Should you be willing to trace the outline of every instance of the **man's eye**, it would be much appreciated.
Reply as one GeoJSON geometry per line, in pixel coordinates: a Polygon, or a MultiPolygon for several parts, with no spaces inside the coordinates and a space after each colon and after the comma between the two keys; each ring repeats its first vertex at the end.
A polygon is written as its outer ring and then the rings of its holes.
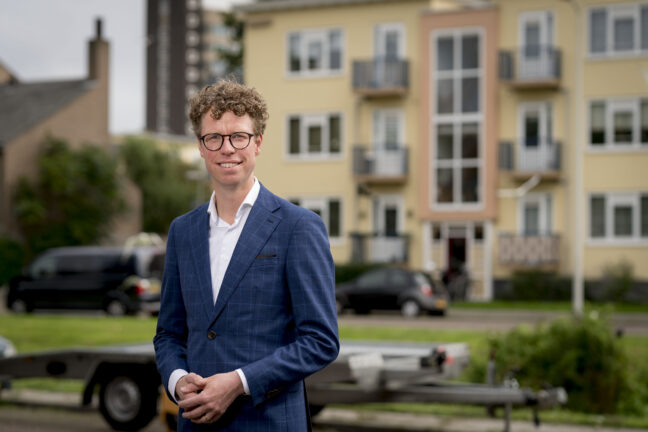
{"type": "Polygon", "coordinates": [[[242,141],[247,139],[247,136],[243,134],[233,134],[232,137],[233,140],[238,141],[242,141]]]}

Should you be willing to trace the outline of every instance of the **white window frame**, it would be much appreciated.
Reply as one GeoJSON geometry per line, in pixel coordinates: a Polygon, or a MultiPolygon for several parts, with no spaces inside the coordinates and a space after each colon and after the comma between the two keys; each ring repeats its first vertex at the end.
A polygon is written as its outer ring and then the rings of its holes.
{"type": "Polygon", "coordinates": [[[593,99],[588,102],[587,115],[587,147],[589,152],[613,152],[636,151],[648,151],[648,142],[641,143],[641,107],[642,101],[648,101],[648,96],[629,99],[593,99]],[[633,116],[632,122],[633,134],[633,141],[629,143],[614,142],[614,114],[620,111],[631,111],[633,116]],[[604,103],[604,133],[605,139],[603,144],[593,144],[591,141],[592,122],[591,115],[591,109],[592,105],[598,103],[604,103]]]}
{"type": "Polygon", "coordinates": [[[342,28],[333,27],[331,28],[309,29],[304,29],[288,31],[285,36],[285,63],[286,76],[290,78],[314,78],[332,76],[339,76],[344,74],[345,64],[345,34],[342,28]],[[308,70],[308,47],[307,40],[320,40],[322,44],[322,68],[315,70],[308,70]],[[339,32],[341,41],[340,65],[340,69],[331,69],[329,64],[330,54],[329,34],[333,31],[339,32]],[[290,37],[295,34],[299,35],[300,71],[291,71],[290,67],[291,57],[290,37]]]}
{"type": "Polygon", "coordinates": [[[396,207],[397,211],[397,234],[401,236],[404,232],[405,224],[405,205],[403,196],[399,194],[386,194],[384,195],[375,195],[373,202],[373,206],[374,214],[372,219],[373,231],[385,236],[386,234],[383,228],[385,224],[385,207],[396,207]]]}
{"type": "Polygon", "coordinates": [[[315,209],[319,210],[321,217],[326,227],[330,242],[332,246],[335,246],[343,244],[345,240],[344,229],[344,203],[342,197],[330,196],[307,196],[303,197],[294,197],[288,200],[294,202],[298,202],[299,206],[311,210],[315,209]],[[330,228],[329,224],[330,220],[329,207],[329,203],[333,200],[338,201],[340,205],[339,214],[340,231],[338,236],[329,236],[330,228]]]}
{"type": "Polygon", "coordinates": [[[399,34],[398,47],[398,59],[402,59],[405,57],[406,47],[406,29],[404,23],[398,22],[390,22],[388,23],[380,23],[375,25],[374,30],[374,58],[383,57],[384,59],[385,55],[381,51],[384,47],[380,46],[383,41],[384,35],[387,31],[395,31],[399,34]]]}
{"type": "Polygon", "coordinates": [[[285,137],[286,141],[284,147],[286,161],[325,161],[329,160],[336,161],[343,159],[344,149],[344,117],[342,112],[331,111],[329,112],[307,113],[308,114],[298,113],[287,114],[285,122],[285,137]],[[322,129],[322,151],[317,153],[310,153],[308,149],[308,125],[317,125],[318,123],[322,129]],[[330,152],[330,142],[329,119],[333,116],[338,116],[340,120],[340,134],[339,152],[334,153],[330,152]],[[299,153],[295,154],[290,153],[290,120],[295,117],[299,118],[300,122],[299,139],[299,153]]]}
{"type": "Polygon", "coordinates": [[[373,123],[373,144],[374,149],[379,151],[386,150],[386,146],[385,121],[388,116],[392,116],[396,119],[398,126],[398,135],[397,140],[398,148],[400,149],[404,148],[405,138],[405,112],[400,108],[380,108],[374,110],[372,115],[373,123]]]}
{"type": "Polygon", "coordinates": [[[553,229],[553,207],[550,193],[529,193],[518,200],[518,234],[522,236],[526,235],[525,216],[524,212],[527,204],[537,204],[539,211],[539,229],[538,236],[545,236],[550,234],[553,229]]]}
{"type": "Polygon", "coordinates": [[[625,246],[636,245],[648,246],[648,236],[641,237],[641,195],[648,195],[648,191],[641,191],[639,192],[592,192],[588,194],[587,202],[588,208],[588,245],[611,245],[616,246],[621,245],[625,246]],[[605,199],[605,235],[601,237],[592,237],[591,232],[592,217],[591,200],[592,196],[603,196],[605,199]],[[616,236],[614,233],[614,208],[621,205],[630,206],[632,209],[632,232],[630,236],[616,236]]]}
{"type": "Polygon", "coordinates": [[[638,3],[626,3],[610,5],[593,5],[588,8],[587,19],[587,35],[588,39],[587,44],[588,56],[591,58],[612,58],[638,56],[643,56],[648,55],[648,49],[641,49],[641,10],[643,6],[648,6],[648,2],[643,1],[638,3]],[[592,19],[591,19],[593,11],[602,9],[606,10],[606,48],[604,52],[596,53],[591,52],[591,44],[589,39],[591,32],[592,19]],[[629,50],[617,51],[614,48],[614,24],[615,20],[621,18],[631,18],[634,24],[633,48],[629,50]]]}
{"type": "Polygon", "coordinates": [[[483,119],[483,113],[485,90],[484,51],[486,44],[486,35],[481,27],[465,27],[455,29],[434,31],[430,35],[430,69],[433,74],[430,85],[431,117],[430,150],[430,165],[431,169],[430,182],[430,201],[433,211],[477,211],[483,209],[485,201],[485,185],[486,179],[485,166],[484,139],[486,132],[486,126],[483,119]],[[478,153],[479,157],[475,160],[463,161],[457,151],[460,147],[461,131],[461,124],[476,123],[478,130],[478,153]],[[479,68],[463,70],[456,67],[461,61],[461,44],[456,43],[465,35],[476,35],[479,39],[479,68]],[[478,111],[470,113],[461,113],[461,106],[460,89],[462,78],[478,78],[478,111]],[[458,201],[461,197],[461,168],[474,168],[478,169],[478,191],[479,201],[472,203],[458,201]],[[441,125],[453,125],[453,160],[436,160],[437,129],[441,125]],[[449,114],[437,114],[437,80],[453,78],[453,102],[454,112],[449,114]],[[454,201],[450,203],[438,202],[437,197],[437,177],[436,173],[438,168],[453,168],[453,193],[454,201]],[[439,38],[452,37],[454,41],[453,46],[454,52],[453,57],[455,64],[452,70],[436,70],[436,50],[439,38]]]}

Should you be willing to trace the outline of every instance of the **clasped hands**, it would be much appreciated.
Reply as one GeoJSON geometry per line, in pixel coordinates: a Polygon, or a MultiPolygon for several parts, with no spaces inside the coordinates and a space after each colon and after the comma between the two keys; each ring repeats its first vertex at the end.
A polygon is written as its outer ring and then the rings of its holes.
{"type": "Polygon", "coordinates": [[[244,393],[242,382],[237,372],[233,371],[228,373],[218,374],[205,378],[192,372],[179,379],[176,385],[176,394],[179,402],[178,406],[184,410],[182,417],[201,424],[212,423],[218,420],[237,397],[244,393]]]}

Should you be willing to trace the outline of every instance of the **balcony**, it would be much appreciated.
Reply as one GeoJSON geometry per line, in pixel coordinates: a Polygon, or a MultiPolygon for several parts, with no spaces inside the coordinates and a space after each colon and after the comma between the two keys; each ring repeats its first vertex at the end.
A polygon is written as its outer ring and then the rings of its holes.
{"type": "Polygon", "coordinates": [[[385,149],[381,150],[373,149],[369,149],[363,146],[355,146],[353,150],[353,174],[358,182],[378,184],[401,184],[406,182],[408,174],[408,149],[403,147],[392,149],[385,149]]]}
{"type": "Polygon", "coordinates": [[[516,146],[515,141],[501,141],[499,144],[499,166],[502,171],[510,171],[513,177],[523,180],[528,179],[529,176],[538,174],[541,178],[551,180],[556,180],[560,178],[561,163],[561,143],[554,140],[546,140],[534,138],[528,138],[518,141],[516,146]]]}
{"type": "Polygon", "coordinates": [[[388,235],[375,233],[371,234],[355,233],[350,234],[352,242],[352,261],[358,262],[375,263],[404,263],[408,261],[409,236],[405,235],[388,235]]]}
{"type": "Polygon", "coordinates": [[[355,92],[361,95],[369,97],[385,97],[402,96],[406,94],[409,86],[409,62],[405,60],[377,58],[372,60],[362,61],[357,60],[353,62],[353,88],[355,92]]]}
{"type": "Polygon", "coordinates": [[[501,80],[508,83],[513,87],[517,89],[556,89],[559,87],[561,78],[561,52],[552,46],[542,46],[532,45],[518,48],[517,50],[503,51],[499,52],[499,76],[501,80]]]}
{"type": "Polygon", "coordinates": [[[557,265],[560,257],[560,249],[559,236],[555,234],[541,235],[521,235],[510,233],[500,233],[499,238],[498,256],[500,264],[509,266],[532,267],[538,267],[550,265],[557,265]]]}

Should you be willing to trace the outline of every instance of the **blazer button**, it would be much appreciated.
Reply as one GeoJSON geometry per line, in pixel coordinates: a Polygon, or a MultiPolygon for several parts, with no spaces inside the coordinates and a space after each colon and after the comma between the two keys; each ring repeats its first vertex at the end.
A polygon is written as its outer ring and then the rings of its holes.
{"type": "Polygon", "coordinates": [[[217,334],[217,333],[213,331],[209,331],[207,335],[208,339],[212,340],[216,338],[217,334]]]}

